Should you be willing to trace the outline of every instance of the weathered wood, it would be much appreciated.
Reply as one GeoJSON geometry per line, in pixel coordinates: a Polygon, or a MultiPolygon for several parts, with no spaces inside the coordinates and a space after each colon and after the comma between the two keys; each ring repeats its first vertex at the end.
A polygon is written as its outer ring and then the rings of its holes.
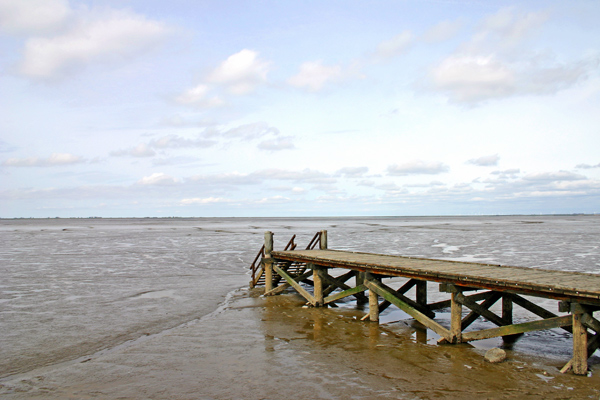
{"type": "MultiPolygon", "coordinates": [[[[397,295],[402,295],[409,291],[412,287],[416,285],[418,281],[414,279],[411,279],[403,285],[398,289],[393,292],[397,295]]],[[[379,312],[381,312],[388,308],[391,304],[389,301],[385,300],[379,305],[379,312]]]]}
{"type": "Polygon", "coordinates": [[[416,283],[416,302],[421,305],[426,307],[427,305],[427,281],[423,281],[419,280],[416,283]]]}
{"type": "Polygon", "coordinates": [[[273,270],[274,260],[271,258],[264,258],[263,261],[264,266],[265,284],[265,293],[266,293],[270,292],[273,288],[273,270]]]}
{"type": "Polygon", "coordinates": [[[327,230],[321,230],[320,233],[320,249],[323,250],[327,250],[328,246],[327,239],[327,230]]]}
{"type": "MultiPolygon", "coordinates": [[[[434,303],[432,303],[428,304],[428,308],[433,311],[441,309],[448,308],[452,305],[450,300],[444,300],[434,303]]],[[[474,301],[478,301],[487,299],[492,291],[486,291],[466,296],[466,297],[474,301]]]]}
{"type": "Polygon", "coordinates": [[[275,265],[274,270],[281,276],[301,295],[310,303],[314,306],[316,303],[315,298],[308,292],[289,275],[283,270],[275,265]]]}
{"type": "MultiPolygon", "coordinates": [[[[399,290],[395,290],[388,286],[380,282],[381,287],[388,291],[408,305],[416,309],[425,315],[430,318],[435,318],[435,313],[432,311],[425,305],[420,304],[413,300],[403,295],[399,290]]],[[[382,311],[381,303],[379,307],[380,312],[382,311]]]]}
{"type": "Polygon", "coordinates": [[[372,289],[372,287],[368,285],[377,281],[371,276],[373,275],[366,273],[365,278],[364,284],[369,290],[369,318],[371,322],[379,322],[379,310],[378,295],[376,291],[372,289]]]}
{"type": "Polygon", "coordinates": [[[465,300],[464,296],[459,292],[451,293],[451,310],[450,343],[462,343],[462,330],[461,326],[462,318],[462,301],[460,300],[465,300]]]}
{"type": "Polygon", "coordinates": [[[581,321],[583,325],[593,330],[597,333],[600,333],[600,321],[596,320],[593,316],[593,315],[588,313],[584,313],[582,316],[581,321]]]}
{"type": "Polygon", "coordinates": [[[600,306],[600,275],[584,274],[573,272],[555,271],[518,267],[513,267],[443,260],[432,260],[420,258],[328,250],[307,250],[303,251],[274,252],[277,258],[316,263],[325,266],[345,268],[390,276],[398,276],[429,281],[445,282],[465,287],[502,291],[511,291],[525,294],[529,293],[559,300],[567,300],[600,306]]]}
{"type": "MultiPolygon", "coordinates": [[[[487,319],[495,324],[499,326],[508,325],[503,319],[499,317],[488,309],[490,307],[502,296],[497,293],[493,293],[490,298],[485,301],[481,305],[467,298],[461,293],[457,293],[456,296],[457,301],[468,307],[470,309],[475,313],[487,319]]],[[[464,328],[469,325],[470,324],[465,324],[464,328]]]]}
{"type": "Polygon", "coordinates": [[[565,326],[572,325],[572,320],[571,316],[564,316],[560,317],[557,317],[529,322],[504,326],[488,329],[463,333],[462,338],[463,342],[486,339],[500,336],[504,336],[528,332],[530,331],[551,329],[565,326]]]}
{"type": "Polygon", "coordinates": [[[349,296],[354,295],[359,292],[362,292],[368,289],[363,285],[359,285],[359,286],[352,288],[346,290],[329,296],[324,299],[324,304],[328,304],[341,299],[349,296]]]}
{"type": "Polygon", "coordinates": [[[587,329],[582,323],[582,316],[585,314],[575,313],[572,316],[573,347],[573,361],[572,365],[573,371],[576,375],[586,375],[588,367],[587,358],[588,360],[587,343],[587,329]]]}
{"type": "Polygon", "coordinates": [[[323,284],[323,277],[325,273],[325,269],[317,265],[309,264],[309,268],[313,270],[313,277],[314,289],[313,294],[315,301],[314,305],[317,307],[320,307],[324,305],[323,284]]]}
{"type": "Polygon", "coordinates": [[[505,323],[505,324],[509,325],[513,324],[513,302],[510,296],[508,296],[504,295],[503,297],[502,295],[502,319],[505,323]]]}
{"type": "MultiPolygon", "coordinates": [[[[286,282],[282,284],[268,292],[265,293],[264,296],[271,296],[276,295],[281,293],[291,286],[287,281],[286,282]]],[[[297,277],[293,277],[293,278],[297,283],[302,282],[302,281],[313,273],[312,271],[308,271],[303,274],[297,277]]]]}
{"type": "MultiPolygon", "coordinates": [[[[588,346],[587,351],[588,357],[592,355],[600,346],[600,334],[596,334],[590,339],[588,339],[588,346]]],[[[565,373],[571,370],[573,366],[574,358],[571,358],[569,362],[560,370],[561,373],[565,373]]]]}
{"type": "Polygon", "coordinates": [[[383,288],[380,283],[366,280],[365,285],[368,289],[373,291],[408,314],[427,328],[431,329],[441,336],[450,341],[452,340],[450,331],[411,306],[404,302],[394,295],[393,291],[389,291],[383,288]]]}
{"type": "Polygon", "coordinates": [[[325,275],[323,278],[328,285],[324,292],[324,296],[328,296],[330,294],[339,287],[338,282],[346,284],[346,281],[353,277],[356,273],[354,271],[350,271],[340,276],[335,278],[329,275],[325,275]]]}
{"type": "Polygon", "coordinates": [[[264,234],[264,246],[265,258],[270,258],[272,257],[273,245],[273,233],[267,230],[264,234]]]}

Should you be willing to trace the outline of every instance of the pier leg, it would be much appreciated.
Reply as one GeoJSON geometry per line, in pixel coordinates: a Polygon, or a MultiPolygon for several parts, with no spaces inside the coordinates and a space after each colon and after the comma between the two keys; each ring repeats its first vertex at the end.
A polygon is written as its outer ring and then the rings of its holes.
{"type": "Polygon", "coordinates": [[[312,268],[313,272],[314,293],[315,303],[315,307],[322,307],[324,304],[323,279],[323,275],[326,271],[324,267],[312,264],[309,264],[309,268],[312,268]]]}
{"type": "Polygon", "coordinates": [[[502,319],[505,321],[506,325],[512,325],[513,323],[513,304],[512,299],[508,296],[502,296],[502,319]]]}
{"type": "MultiPolygon", "coordinates": [[[[371,322],[379,322],[379,308],[378,295],[373,290],[369,290],[369,318],[371,322]]],[[[371,274],[365,272],[365,280],[371,281],[377,281],[371,274]]]]}
{"type": "Polygon", "coordinates": [[[462,303],[456,300],[460,293],[451,293],[451,326],[450,332],[452,340],[451,343],[462,343],[462,326],[461,328],[462,320],[462,303]]]}
{"type": "Polygon", "coordinates": [[[582,323],[583,313],[572,313],[573,323],[572,327],[573,335],[573,372],[578,375],[586,375],[588,367],[587,358],[588,360],[587,343],[587,329],[582,323]]]}
{"type": "MultiPolygon", "coordinates": [[[[364,272],[356,271],[355,279],[356,283],[356,286],[359,286],[364,284],[365,278],[365,274],[364,272]]],[[[357,298],[357,304],[362,305],[366,303],[366,300],[363,298],[359,298],[361,297],[357,298]]],[[[363,294],[365,293],[363,292],[362,292],[363,294]]]]}
{"type": "Polygon", "coordinates": [[[265,257],[263,261],[264,262],[265,284],[265,294],[273,289],[273,259],[271,258],[271,254],[273,250],[273,232],[267,231],[264,236],[265,257]]]}
{"type": "Polygon", "coordinates": [[[418,281],[416,284],[416,302],[421,305],[426,306],[427,306],[427,281],[418,281]]]}

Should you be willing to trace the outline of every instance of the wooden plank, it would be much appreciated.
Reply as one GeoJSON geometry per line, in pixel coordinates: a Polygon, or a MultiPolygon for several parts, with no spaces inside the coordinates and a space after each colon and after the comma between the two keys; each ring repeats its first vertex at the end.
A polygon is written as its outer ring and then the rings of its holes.
{"type": "Polygon", "coordinates": [[[456,300],[466,306],[474,312],[482,316],[495,324],[499,326],[507,325],[506,322],[499,317],[488,309],[492,305],[502,296],[498,293],[494,293],[491,297],[496,299],[493,301],[489,300],[486,304],[479,305],[479,304],[467,298],[461,293],[457,293],[456,300]]]}
{"type": "Polygon", "coordinates": [[[379,283],[381,287],[388,291],[401,300],[410,306],[416,309],[422,313],[430,318],[435,318],[435,313],[430,310],[427,306],[420,304],[413,300],[396,291],[390,287],[382,283],[379,283]]]}
{"type": "Polygon", "coordinates": [[[324,303],[327,304],[335,301],[355,294],[367,290],[366,286],[362,285],[359,285],[359,286],[352,288],[346,290],[329,296],[324,299],[324,303]]]}
{"type": "Polygon", "coordinates": [[[498,266],[480,263],[473,263],[362,253],[327,250],[309,250],[302,251],[273,252],[275,258],[281,257],[288,260],[320,263],[326,266],[332,266],[363,271],[375,271],[389,275],[444,282],[456,283],[497,290],[512,290],[522,293],[530,292],[537,295],[566,300],[578,299],[587,303],[600,305],[600,275],[571,272],[543,270],[519,267],[498,266]]]}
{"type": "Polygon", "coordinates": [[[281,276],[300,294],[310,303],[314,306],[316,303],[315,298],[301,286],[289,275],[284,271],[280,268],[276,266],[275,271],[281,276]]]}
{"type": "MultiPolygon", "coordinates": [[[[275,295],[281,293],[289,287],[292,286],[288,283],[286,282],[268,292],[263,295],[268,296],[270,296],[275,295]]],[[[292,278],[297,282],[301,282],[302,281],[309,276],[312,275],[312,271],[308,271],[303,274],[297,277],[292,278]]]]}
{"type": "Polygon", "coordinates": [[[428,328],[431,329],[441,336],[445,338],[450,342],[452,339],[450,331],[428,317],[424,314],[407,304],[398,298],[391,292],[385,289],[378,283],[371,281],[366,281],[365,284],[369,290],[372,290],[408,314],[416,320],[428,328]]]}
{"type": "Polygon", "coordinates": [[[567,316],[557,317],[552,318],[517,324],[503,326],[495,328],[463,333],[462,338],[463,342],[486,339],[501,336],[506,336],[538,330],[543,330],[567,326],[573,324],[571,315],[567,316]]]}
{"type": "Polygon", "coordinates": [[[344,283],[355,275],[355,271],[350,271],[338,277],[330,277],[336,280],[334,285],[330,280],[326,279],[331,276],[327,275],[324,279],[330,284],[324,292],[324,295],[327,296],[332,292],[339,287],[341,287],[336,283],[339,282],[344,283]]]}
{"type": "MultiPolygon", "coordinates": [[[[488,296],[480,305],[476,303],[473,299],[469,298],[468,297],[464,299],[469,304],[464,304],[472,310],[462,321],[461,324],[462,330],[464,330],[469,326],[482,314],[470,307],[474,304],[477,304],[478,306],[487,310],[490,307],[497,302],[497,301],[501,296],[501,294],[497,292],[487,292],[488,296]]],[[[499,324],[502,325],[507,325],[505,324],[499,324]]]]}
{"type": "MultiPolygon", "coordinates": [[[[403,295],[404,294],[409,291],[412,287],[416,285],[418,281],[413,279],[411,279],[403,285],[398,289],[394,291],[394,293],[403,295]]],[[[379,312],[381,312],[388,308],[391,304],[389,301],[385,300],[379,305],[379,312]]]]}
{"type": "MultiPolygon", "coordinates": [[[[433,311],[433,310],[437,310],[441,309],[448,308],[452,305],[450,300],[443,300],[445,301],[441,301],[434,303],[432,303],[428,304],[428,308],[433,311]]],[[[467,296],[465,296],[474,301],[478,301],[487,299],[488,298],[490,293],[493,293],[490,291],[486,291],[484,292],[478,293],[471,295],[467,296]]]]}

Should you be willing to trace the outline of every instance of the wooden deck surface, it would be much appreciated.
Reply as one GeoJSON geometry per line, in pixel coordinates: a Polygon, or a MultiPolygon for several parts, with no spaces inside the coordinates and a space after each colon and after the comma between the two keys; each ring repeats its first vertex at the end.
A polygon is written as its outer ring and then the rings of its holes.
{"type": "Polygon", "coordinates": [[[468,287],[522,293],[563,300],[600,305],[600,275],[538,269],[534,268],[504,266],[466,262],[440,260],[333,250],[302,250],[298,251],[272,251],[272,257],[276,259],[312,263],[318,265],[351,269],[387,275],[413,278],[431,281],[452,283],[468,287]]]}

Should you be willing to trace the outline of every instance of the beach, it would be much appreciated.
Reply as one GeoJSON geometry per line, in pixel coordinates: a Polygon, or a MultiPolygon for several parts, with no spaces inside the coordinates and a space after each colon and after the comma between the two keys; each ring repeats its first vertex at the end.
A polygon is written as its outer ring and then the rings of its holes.
{"type": "MultiPolygon", "coordinates": [[[[280,218],[64,219],[0,221],[2,281],[0,285],[0,397],[10,399],[211,399],[398,398],[402,399],[463,398],[598,398],[600,394],[599,356],[590,357],[590,376],[561,375],[558,370],[571,356],[571,336],[558,330],[532,332],[506,348],[509,359],[501,364],[489,364],[482,358],[487,349],[503,345],[501,338],[468,344],[437,346],[435,334],[423,331],[402,312],[392,307],[382,314],[380,325],[360,321],[366,310],[352,301],[342,302],[339,308],[303,308],[304,301],[293,292],[263,299],[260,288],[248,290],[248,267],[262,243],[264,230],[275,232],[275,248],[280,250],[294,233],[301,247],[318,230],[327,229],[331,249],[364,251],[594,273],[600,273],[599,216],[506,216],[500,217],[280,218]]],[[[531,316],[516,309],[516,319],[528,320],[531,316]]],[[[440,296],[435,285],[430,285],[430,297],[440,296]]],[[[443,321],[448,316],[442,312],[436,317],[443,321]]]]}

